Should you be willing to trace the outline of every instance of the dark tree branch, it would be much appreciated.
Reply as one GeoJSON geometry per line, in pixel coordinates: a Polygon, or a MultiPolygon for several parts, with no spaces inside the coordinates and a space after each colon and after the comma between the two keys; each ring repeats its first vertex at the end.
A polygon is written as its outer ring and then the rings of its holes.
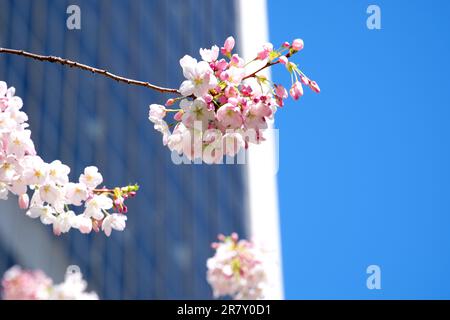
{"type": "Polygon", "coordinates": [[[10,49],[6,48],[0,48],[0,54],[9,54],[21,56],[41,61],[45,61],[53,63],[59,63],[59,64],[77,68],[84,70],[110,78],[119,82],[125,83],[130,85],[141,86],[164,93],[180,94],[179,90],[175,89],[162,87],[154,85],[148,82],[131,79],[122,76],[116,75],[106,70],[93,67],[74,61],[55,56],[48,56],[31,53],[23,50],[10,49]]]}

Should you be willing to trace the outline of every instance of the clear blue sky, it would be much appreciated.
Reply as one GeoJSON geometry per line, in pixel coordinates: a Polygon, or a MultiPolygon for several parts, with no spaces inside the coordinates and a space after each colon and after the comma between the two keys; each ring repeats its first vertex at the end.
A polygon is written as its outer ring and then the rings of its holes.
{"type": "MultiPolygon", "coordinates": [[[[296,58],[303,70],[320,84],[322,92],[318,95],[308,91],[298,103],[290,101],[276,116],[280,135],[280,154],[279,189],[286,298],[359,298],[364,299],[395,298],[450,298],[450,80],[450,1],[400,0],[280,1],[268,0],[271,40],[275,44],[298,37],[305,40],[305,49],[296,58]],[[380,265],[382,273],[382,290],[366,289],[366,267],[372,264],[380,265]],[[381,7],[382,30],[368,30],[366,26],[366,9],[371,3],[381,7]]],[[[273,78],[287,85],[291,82],[286,71],[279,67],[273,69],[273,78]]]]}

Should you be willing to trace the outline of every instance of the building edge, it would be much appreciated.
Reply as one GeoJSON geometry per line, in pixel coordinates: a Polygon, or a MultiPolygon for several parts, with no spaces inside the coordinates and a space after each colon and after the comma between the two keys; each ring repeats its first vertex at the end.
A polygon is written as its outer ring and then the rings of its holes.
{"type": "MultiPolygon", "coordinates": [[[[248,150],[246,174],[247,178],[248,206],[247,210],[248,214],[247,233],[250,239],[263,246],[267,253],[268,286],[265,293],[265,299],[284,299],[280,229],[277,182],[278,160],[278,132],[274,130],[266,137],[267,141],[259,145],[252,145],[248,150]]],[[[235,0],[238,33],[237,38],[241,54],[245,60],[253,59],[257,51],[264,43],[269,41],[268,16],[266,0],[235,0]]],[[[265,74],[270,77],[270,73],[265,74]]]]}

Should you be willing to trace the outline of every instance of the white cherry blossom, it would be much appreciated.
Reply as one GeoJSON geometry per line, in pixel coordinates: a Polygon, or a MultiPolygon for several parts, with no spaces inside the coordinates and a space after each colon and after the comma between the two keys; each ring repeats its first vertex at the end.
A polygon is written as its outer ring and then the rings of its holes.
{"type": "Polygon", "coordinates": [[[84,215],[89,218],[92,217],[97,220],[101,220],[104,216],[104,215],[103,211],[111,209],[113,206],[113,202],[110,198],[105,195],[101,194],[102,195],[96,195],[85,203],[86,208],[84,212],[84,215]]]}
{"type": "Polygon", "coordinates": [[[180,64],[183,70],[183,74],[186,79],[180,86],[180,91],[183,96],[188,96],[193,94],[197,97],[201,97],[207,94],[208,90],[214,88],[217,84],[217,80],[213,73],[212,69],[207,62],[203,61],[197,62],[197,60],[187,55],[186,55],[180,60],[180,64]]]}
{"type": "Polygon", "coordinates": [[[111,214],[104,219],[102,223],[102,229],[106,235],[107,236],[109,237],[111,235],[112,229],[119,231],[121,231],[125,229],[127,217],[126,216],[122,214],[118,214],[114,213],[115,214],[111,214]]]}
{"type": "Polygon", "coordinates": [[[79,181],[91,189],[95,188],[103,182],[103,178],[102,175],[98,172],[98,168],[94,166],[90,166],[85,168],[84,172],[85,173],[80,175],[79,181]]]}

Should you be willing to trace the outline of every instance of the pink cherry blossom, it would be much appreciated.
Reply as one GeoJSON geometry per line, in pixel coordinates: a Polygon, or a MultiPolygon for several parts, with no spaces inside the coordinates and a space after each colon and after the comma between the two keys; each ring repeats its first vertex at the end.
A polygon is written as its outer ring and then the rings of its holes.
{"type": "Polygon", "coordinates": [[[98,295],[94,292],[86,292],[87,284],[80,272],[73,272],[68,269],[65,276],[64,282],[55,285],[52,280],[42,270],[24,270],[18,266],[14,266],[6,271],[1,282],[2,288],[2,298],[5,300],[98,300],[98,295]]]}
{"type": "Polygon", "coordinates": [[[23,271],[19,266],[14,266],[5,272],[2,281],[2,298],[5,300],[37,300],[48,299],[48,292],[52,285],[52,280],[45,275],[42,271],[23,271]]]}
{"type": "MultiPolygon", "coordinates": [[[[257,144],[264,141],[264,132],[268,127],[268,123],[272,121],[278,108],[282,107],[289,95],[283,84],[274,84],[265,76],[260,73],[263,69],[279,64],[285,65],[291,76],[292,84],[289,94],[296,100],[304,93],[300,82],[293,82],[299,78],[303,82],[307,79],[297,64],[292,61],[294,55],[303,48],[303,40],[295,39],[292,44],[285,42],[276,51],[271,43],[264,44],[254,59],[247,62],[237,54],[232,54],[235,44],[234,38],[228,37],[220,51],[216,45],[208,49],[199,49],[203,61],[198,62],[195,58],[186,55],[179,61],[186,79],[182,84],[179,91],[182,97],[168,100],[165,107],[171,106],[175,109],[165,109],[161,106],[151,107],[149,119],[163,136],[163,144],[178,155],[184,155],[190,160],[200,158],[206,163],[222,163],[223,156],[236,155],[241,148],[248,148],[250,144],[257,144]],[[174,112],[172,130],[163,119],[168,112],[174,112]],[[178,110],[175,105],[179,101],[178,110]],[[219,57],[219,51],[224,57],[219,57]],[[234,129],[234,133],[227,132],[234,129]]],[[[317,91],[319,86],[313,84],[311,88],[317,91]]]]}
{"type": "Polygon", "coordinates": [[[207,280],[211,286],[215,297],[229,296],[236,300],[249,299],[264,299],[264,291],[267,286],[267,275],[264,266],[264,258],[262,250],[249,241],[245,240],[240,240],[235,233],[228,237],[221,235],[218,237],[220,242],[211,244],[215,251],[215,255],[207,260],[207,280]]]}
{"type": "Polygon", "coordinates": [[[244,68],[234,67],[235,66],[231,67],[227,70],[221,73],[221,80],[223,80],[227,82],[227,84],[232,85],[237,85],[241,83],[244,76],[245,76],[245,72],[244,68]]]}
{"type": "Polygon", "coordinates": [[[218,119],[225,128],[237,129],[238,128],[242,125],[243,121],[243,120],[240,108],[236,106],[234,106],[230,103],[228,103],[220,107],[217,111],[217,117],[218,119]]]}
{"type": "Polygon", "coordinates": [[[272,43],[266,43],[265,45],[264,43],[262,50],[257,53],[257,58],[260,60],[264,60],[268,58],[269,58],[270,53],[273,51],[273,47],[272,43]]]}
{"type": "Polygon", "coordinates": [[[233,54],[230,59],[229,66],[229,67],[233,67],[242,68],[244,67],[245,63],[244,59],[242,58],[237,54],[233,54]]]}

